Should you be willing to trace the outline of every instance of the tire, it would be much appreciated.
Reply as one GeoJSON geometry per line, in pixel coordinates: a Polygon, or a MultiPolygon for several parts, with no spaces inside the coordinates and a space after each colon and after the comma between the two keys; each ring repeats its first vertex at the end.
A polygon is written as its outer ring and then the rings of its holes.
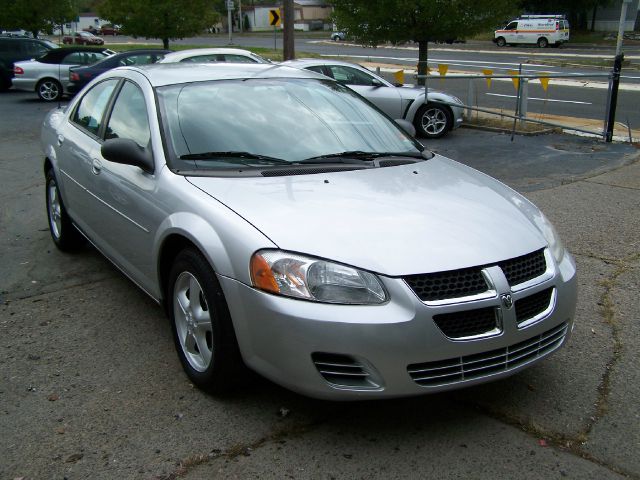
{"type": "Polygon", "coordinates": [[[537,44],[539,48],[547,48],[549,44],[547,39],[544,37],[542,37],[538,39],[537,44]]]}
{"type": "Polygon", "coordinates": [[[499,47],[505,47],[506,45],[506,40],[502,37],[498,37],[496,41],[496,45],[499,47]]]}
{"type": "Polygon", "coordinates": [[[85,239],[75,227],[72,223],[65,209],[58,187],[56,178],[52,168],[46,172],[46,184],[45,191],[47,215],[50,233],[53,241],[60,250],[68,252],[77,250],[85,244],[85,239]]]}
{"type": "Polygon", "coordinates": [[[222,393],[233,389],[243,377],[244,368],[227,304],[216,276],[209,263],[200,252],[193,248],[186,248],[178,254],[171,268],[167,290],[167,308],[171,321],[175,346],[184,370],[191,381],[201,389],[215,393],[222,393]]]}
{"type": "Polygon", "coordinates": [[[12,82],[11,79],[0,71],[0,92],[4,92],[8,90],[12,86],[12,82]]]}
{"type": "Polygon", "coordinates": [[[63,91],[63,87],[57,80],[53,79],[44,79],[37,83],[36,92],[39,98],[44,101],[50,102],[59,100],[61,98],[63,91]]]}
{"type": "Polygon", "coordinates": [[[446,134],[452,127],[452,115],[447,107],[433,103],[428,103],[418,109],[414,121],[414,125],[418,134],[428,138],[439,138],[446,134]]]}

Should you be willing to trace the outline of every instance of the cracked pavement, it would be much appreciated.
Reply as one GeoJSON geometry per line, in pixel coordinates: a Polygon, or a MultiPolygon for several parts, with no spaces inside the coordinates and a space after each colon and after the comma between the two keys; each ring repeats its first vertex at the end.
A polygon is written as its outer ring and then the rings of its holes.
{"type": "Polygon", "coordinates": [[[518,137],[462,129],[441,140],[427,143],[429,147],[499,178],[525,194],[547,214],[576,258],[579,270],[579,300],[572,342],[548,359],[508,379],[449,393],[390,401],[331,403],[301,397],[258,377],[240,392],[218,398],[195,390],[182,372],[163,311],[90,247],[75,256],[58,253],[49,237],[44,209],[44,187],[38,128],[50,105],[34,101],[34,94],[11,92],[0,96],[0,139],[0,266],[0,479],[127,478],[145,479],[274,478],[318,479],[345,478],[521,478],[640,479],[640,370],[638,366],[640,259],[640,166],[637,149],[628,145],[605,145],[590,139],[557,135],[518,137]]]}

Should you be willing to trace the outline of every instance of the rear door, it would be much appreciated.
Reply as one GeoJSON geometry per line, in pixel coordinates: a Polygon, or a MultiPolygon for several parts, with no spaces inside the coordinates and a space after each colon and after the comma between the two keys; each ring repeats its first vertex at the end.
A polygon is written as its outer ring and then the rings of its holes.
{"type": "Polygon", "coordinates": [[[118,79],[109,79],[93,86],[80,100],[59,132],[57,142],[57,154],[60,177],[58,180],[62,185],[65,205],[71,217],[90,238],[99,245],[101,241],[96,234],[96,225],[99,221],[101,206],[99,201],[90,188],[93,181],[93,159],[99,155],[101,145],[100,134],[109,102],[118,83],[118,79]]]}

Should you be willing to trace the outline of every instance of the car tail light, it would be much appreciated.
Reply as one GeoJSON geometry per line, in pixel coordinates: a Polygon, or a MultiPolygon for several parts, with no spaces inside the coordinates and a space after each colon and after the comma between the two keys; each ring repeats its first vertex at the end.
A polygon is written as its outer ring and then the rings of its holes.
{"type": "Polygon", "coordinates": [[[559,22],[556,22],[555,26],[555,30],[558,31],[559,29],[559,22]]]}
{"type": "Polygon", "coordinates": [[[25,74],[24,73],[24,69],[18,66],[14,66],[14,74],[19,75],[25,74]]]}
{"type": "Polygon", "coordinates": [[[80,80],[78,73],[74,72],[70,72],[70,77],[69,75],[70,81],[75,82],[80,80]]]}

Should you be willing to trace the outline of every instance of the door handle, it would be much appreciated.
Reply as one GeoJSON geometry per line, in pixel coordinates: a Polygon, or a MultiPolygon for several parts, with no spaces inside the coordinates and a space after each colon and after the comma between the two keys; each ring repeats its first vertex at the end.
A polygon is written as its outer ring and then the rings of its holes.
{"type": "Polygon", "coordinates": [[[65,137],[61,134],[60,133],[57,137],[57,142],[58,146],[61,146],[63,143],[65,139],[65,137]]]}
{"type": "Polygon", "coordinates": [[[99,175],[101,172],[102,168],[102,164],[100,160],[98,159],[93,159],[92,162],[92,173],[96,175],[99,175]]]}

